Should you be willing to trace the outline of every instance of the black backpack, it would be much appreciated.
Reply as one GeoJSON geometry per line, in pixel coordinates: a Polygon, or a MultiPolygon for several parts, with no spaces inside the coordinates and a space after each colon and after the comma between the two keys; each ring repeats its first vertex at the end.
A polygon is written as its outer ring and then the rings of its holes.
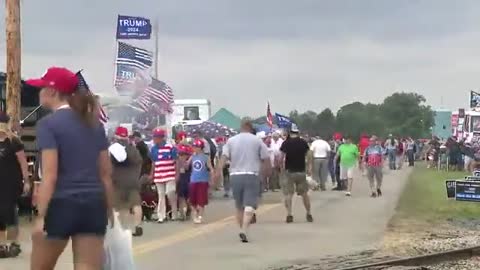
{"type": "Polygon", "coordinates": [[[216,146],[210,138],[206,138],[207,141],[210,147],[210,154],[211,158],[214,158],[216,156],[217,150],[216,146]]]}

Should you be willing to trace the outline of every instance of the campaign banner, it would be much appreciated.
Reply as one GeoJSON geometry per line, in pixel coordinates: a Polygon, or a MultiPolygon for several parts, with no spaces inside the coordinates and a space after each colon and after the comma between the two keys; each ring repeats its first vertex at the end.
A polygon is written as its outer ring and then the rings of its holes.
{"type": "Polygon", "coordinates": [[[447,198],[451,199],[455,198],[456,184],[456,180],[447,180],[446,182],[446,186],[447,198]]]}
{"type": "Polygon", "coordinates": [[[465,176],[465,180],[468,181],[480,181],[480,177],[478,176],[465,176]]]}
{"type": "Polygon", "coordinates": [[[480,93],[477,92],[472,90],[471,92],[470,90],[470,108],[475,108],[480,107],[480,93]]]}
{"type": "Polygon", "coordinates": [[[286,128],[286,129],[290,128],[293,122],[292,121],[289,117],[282,115],[278,113],[275,113],[275,117],[276,123],[277,124],[279,128],[286,128]]]}
{"type": "Polygon", "coordinates": [[[476,202],[480,202],[480,182],[474,181],[457,181],[455,184],[455,197],[457,201],[465,201],[476,202]]]}
{"type": "Polygon", "coordinates": [[[151,38],[152,26],[149,18],[138,17],[130,16],[118,15],[117,22],[117,36],[116,34],[117,39],[137,39],[146,40],[151,38]]]}
{"type": "Polygon", "coordinates": [[[151,81],[148,72],[131,66],[121,64],[116,66],[115,88],[119,96],[125,96],[136,97],[147,88],[151,81]]]}

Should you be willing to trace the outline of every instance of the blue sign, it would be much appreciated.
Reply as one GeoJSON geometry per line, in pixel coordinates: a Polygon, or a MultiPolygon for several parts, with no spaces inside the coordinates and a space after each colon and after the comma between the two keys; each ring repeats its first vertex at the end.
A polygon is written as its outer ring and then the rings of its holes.
{"type": "Polygon", "coordinates": [[[150,39],[152,30],[152,26],[150,20],[146,18],[129,16],[118,15],[117,24],[117,39],[150,39]]]}
{"type": "Polygon", "coordinates": [[[292,123],[291,119],[286,116],[282,115],[278,113],[275,113],[276,122],[278,126],[278,127],[283,128],[290,128],[292,124],[292,123]]]}
{"type": "Polygon", "coordinates": [[[480,182],[466,181],[457,181],[455,185],[455,195],[457,201],[463,201],[480,202],[480,182]]]}

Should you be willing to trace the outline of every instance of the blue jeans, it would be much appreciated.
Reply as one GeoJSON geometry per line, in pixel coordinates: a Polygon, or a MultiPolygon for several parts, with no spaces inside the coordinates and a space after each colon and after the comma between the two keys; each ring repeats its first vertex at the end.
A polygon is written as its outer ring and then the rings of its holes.
{"type": "Polygon", "coordinates": [[[394,149],[389,149],[388,151],[389,167],[391,170],[395,170],[396,168],[396,150],[394,149]]]}

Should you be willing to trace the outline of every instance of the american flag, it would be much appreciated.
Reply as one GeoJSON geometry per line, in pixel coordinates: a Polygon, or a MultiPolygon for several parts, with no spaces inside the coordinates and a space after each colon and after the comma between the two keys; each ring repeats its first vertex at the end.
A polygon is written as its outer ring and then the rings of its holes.
{"type": "Polygon", "coordinates": [[[165,82],[152,78],[152,81],[145,91],[130,104],[130,107],[145,112],[149,112],[152,108],[163,112],[172,113],[172,106],[174,99],[173,90],[165,82]]]}
{"type": "MultiPolygon", "coordinates": [[[[91,91],[86,81],[81,72],[82,71],[78,71],[76,74],[76,75],[79,80],[78,89],[83,89],[87,91],[90,95],[94,95],[91,91]]],[[[98,117],[100,122],[104,124],[106,124],[109,119],[105,111],[99,102],[97,102],[98,117]]]]}
{"type": "Polygon", "coordinates": [[[273,118],[270,107],[270,103],[268,101],[267,106],[267,113],[266,118],[268,119],[266,119],[269,126],[272,127],[273,125],[273,118]]]}
{"type": "Polygon", "coordinates": [[[118,42],[118,52],[116,62],[117,65],[123,65],[141,69],[142,70],[148,69],[152,66],[153,60],[153,52],[133,46],[122,42],[118,42]]]}

